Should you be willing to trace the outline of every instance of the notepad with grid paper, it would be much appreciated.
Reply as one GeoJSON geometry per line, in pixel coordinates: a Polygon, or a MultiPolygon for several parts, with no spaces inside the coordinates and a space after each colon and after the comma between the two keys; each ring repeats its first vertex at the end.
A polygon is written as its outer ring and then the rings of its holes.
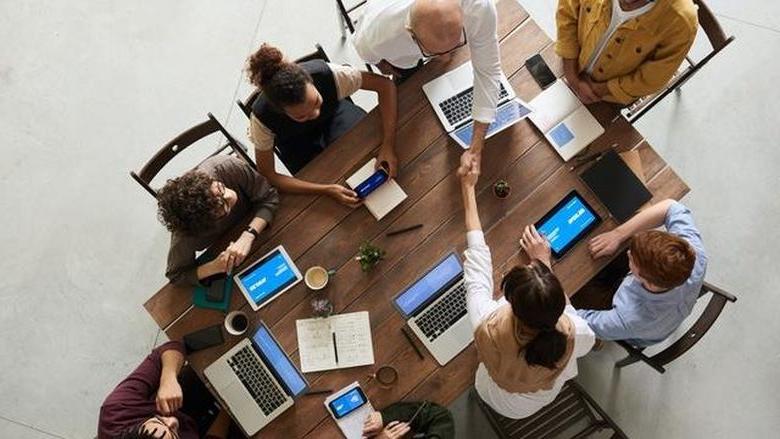
{"type": "Polygon", "coordinates": [[[333,315],[326,318],[319,318],[301,319],[296,321],[296,326],[301,369],[305,373],[367,365],[374,364],[374,356],[369,315],[367,311],[333,315]]]}

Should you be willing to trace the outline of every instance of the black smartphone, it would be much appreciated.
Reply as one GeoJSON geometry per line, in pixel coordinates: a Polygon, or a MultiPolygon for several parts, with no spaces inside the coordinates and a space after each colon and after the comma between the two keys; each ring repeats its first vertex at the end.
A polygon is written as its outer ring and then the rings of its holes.
{"type": "Polygon", "coordinates": [[[222,342],[224,341],[221,329],[221,323],[213,326],[202,329],[186,335],[183,338],[185,348],[188,354],[194,352],[224,343],[222,342]]]}
{"type": "Polygon", "coordinates": [[[525,65],[538,85],[544,90],[555,82],[557,78],[550,69],[540,54],[536,54],[525,61],[525,65]]]}
{"type": "Polygon", "coordinates": [[[388,180],[388,173],[384,169],[380,168],[373,174],[367,179],[356,187],[355,191],[358,197],[362,199],[366,197],[377,188],[388,180]]]}
{"type": "Polygon", "coordinates": [[[206,291],[206,300],[210,302],[217,303],[223,302],[226,296],[232,292],[232,276],[216,278],[211,282],[206,291]]]}
{"type": "Polygon", "coordinates": [[[366,404],[367,399],[361,388],[358,385],[344,394],[333,400],[329,403],[329,407],[335,418],[339,419],[345,416],[366,404]]]}

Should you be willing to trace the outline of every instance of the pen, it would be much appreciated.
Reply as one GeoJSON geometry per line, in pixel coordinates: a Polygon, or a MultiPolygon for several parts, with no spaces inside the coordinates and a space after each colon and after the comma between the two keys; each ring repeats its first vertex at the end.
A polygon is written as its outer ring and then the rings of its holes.
{"type": "Polygon", "coordinates": [[[338,358],[337,344],[336,339],[336,333],[334,332],[332,332],[333,345],[334,349],[335,359],[336,364],[338,364],[339,361],[338,358]]]}
{"type": "Polygon", "coordinates": [[[423,227],[423,224],[417,224],[407,227],[389,232],[385,235],[389,237],[393,236],[417,229],[423,227]]]}
{"type": "Polygon", "coordinates": [[[334,391],[331,389],[318,389],[314,390],[311,390],[306,393],[306,395],[315,395],[332,393],[334,391]]]}
{"type": "Polygon", "coordinates": [[[417,346],[413,341],[411,337],[408,333],[405,327],[401,327],[401,331],[412,346],[416,353],[422,361],[426,358],[424,356],[417,346]]]}

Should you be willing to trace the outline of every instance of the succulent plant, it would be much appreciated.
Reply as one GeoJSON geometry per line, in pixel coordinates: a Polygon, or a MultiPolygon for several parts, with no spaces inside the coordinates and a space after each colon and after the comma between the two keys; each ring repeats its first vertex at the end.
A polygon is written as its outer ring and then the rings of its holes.
{"type": "Polygon", "coordinates": [[[334,308],[333,304],[329,299],[325,298],[316,298],[311,301],[312,311],[315,317],[319,317],[328,318],[332,313],[334,308]]]}
{"type": "Polygon", "coordinates": [[[360,264],[362,271],[366,272],[372,269],[380,260],[384,258],[385,251],[378,247],[373,245],[370,242],[366,241],[360,245],[358,256],[355,258],[360,264]]]}
{"type": "Polygon", "coordinates": [[[494,185],[494,194],[499,198],[506,198],[510,194],[511,190],[511,186],[507,181],[502,179],[497,181],[494,185]]]}

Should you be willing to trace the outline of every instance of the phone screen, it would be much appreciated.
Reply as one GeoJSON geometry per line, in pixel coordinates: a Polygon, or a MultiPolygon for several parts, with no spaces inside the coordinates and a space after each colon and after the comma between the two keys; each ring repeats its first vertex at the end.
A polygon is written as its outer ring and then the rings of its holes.
{"type": "Polygon", "coordinates": [[[527,60],[525,64],[532,76],[541,88],[545,89],[555,82],[556,78],[540,54],[536,54],[527,60]]]}
{"type": "Polygon", "coordinates": [[[220,324],[202,329],[184,336],[183,339],[187,353],[195,352],[204,349],[221,344],[224,340],[221,330],[221,326],[220,324]]]}
{"type": "Polygon", "coordinates": [[[383,169],[379,169],[367,179],[356,187],[355,191],[358,197],[362,199],[366,197],[377,188],[387,181],[388,177],[387,172],[383,169]]]}
{"type": "Polygon", "coordinates": [[[366,397],[360,387],[355,387],[341,396],[335,399],[329,403],[329,407],[334,415],[336,419],[340,419],[364,405],[367,401],[366,397]]]}

